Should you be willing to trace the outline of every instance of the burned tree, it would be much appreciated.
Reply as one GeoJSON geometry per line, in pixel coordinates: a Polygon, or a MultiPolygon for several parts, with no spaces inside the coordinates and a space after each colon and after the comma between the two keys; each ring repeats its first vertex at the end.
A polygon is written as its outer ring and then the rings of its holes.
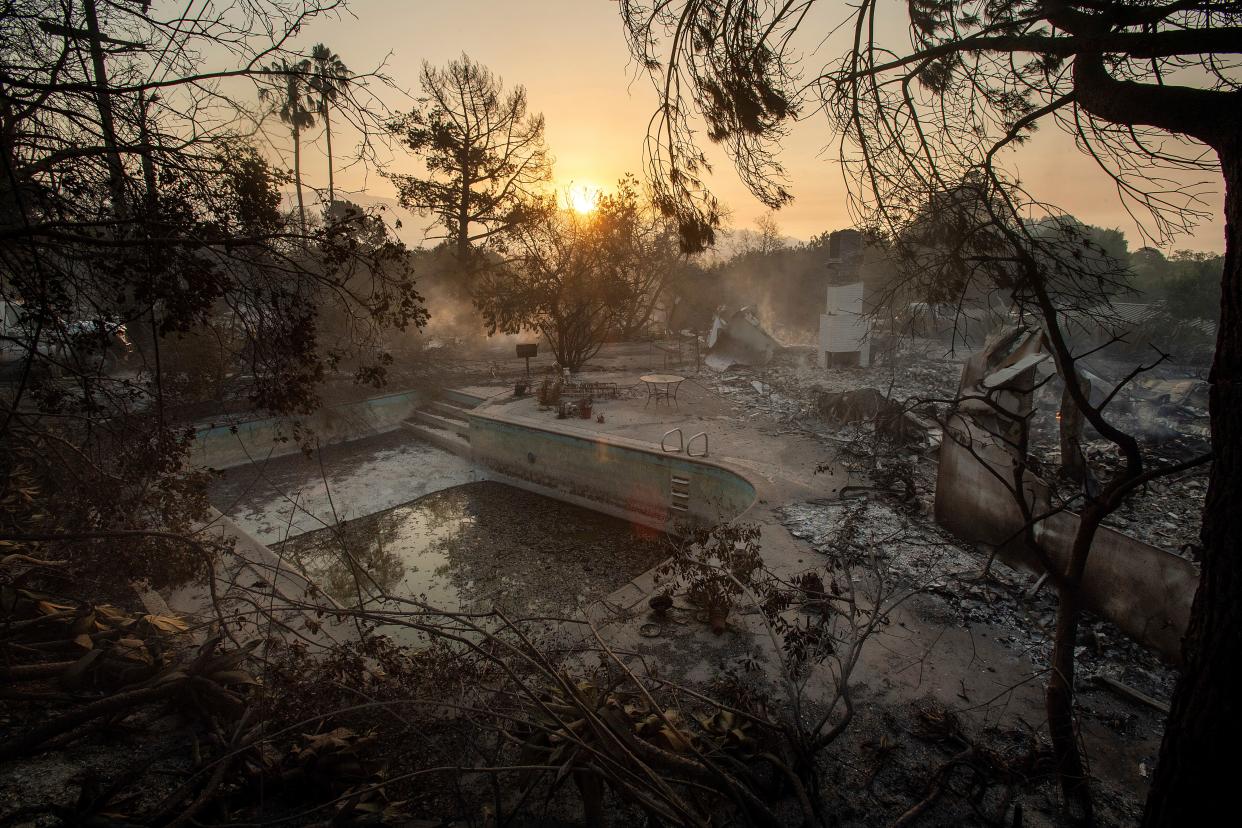
{"type": "Polygon", "coordinates": [[[550,178],[551,166],[544,144],[544,120],[541,114],[529,114],[525,87],[517,86],[505,94],[501,80],[485,67],[464,55],[442,69],[424,63],[420,82],[425,96],[416,108],[390,125],[391,132],[425,163],[426,175],[392,175],[403,207],[435,218],[444,239],[454,248],[459,266],[468,272],[480,264],[479,250],[501,245],[538,213],[536,187],[550,178]]]}
{"type": "Polygon", "coordinates": [[[616,191],[602,196],[597,207],[597,219],[603,243],[607,247],[606,261],[613,270],[620,289],[612,309],[616,334],[622,339],[631,339],[643,332],[659,304],[665,297],[666,287],[684,261],[679,251],[675,227],[664,218],[640,189],[640,185],[631,174],[619,180],[616,191]]]}
{"type": "Polygon", "coordinates": [[[504,266],[486,273],[476,292],[476,301],[490,332],[518,333],[522,330],[536,330],[546,337],[559,364],[575,372],[598,352],[612,328],[612,309],[626,288],[615,276],[597,216],[560,211],[547,204],[540,219],[523,225],[515,242],[516,253],[504,266]]]}
{"type": "Polygon", "coordinates": [[[1242,677],[1229,654],[1242,646],[1242,625],[1236,618],[1242,571],[1230,548],[1242,530],[1236,502],[1242,489],[1242,435],[1237,432],[1238,374],[1242,366],[1242,150],[1242,96],[1236,55],[1242,51],[1242,18],[1232,2],[1021,2],[1006,4],[912,0],[908,4],[912,46],[896,52],[876,38],[877,2],[864,0],[850,16],[850,50],[803,86],[795,76],[793,39],[815,2],[779,4],[686,0],[679,2],[623,2],[622,12],[633,53],[655,74],[663,97],[650,161],[666,197],[701,244],[716,222],[716,206],[709,196],[693,186],[698,160],[688,125],[692,105],[704,112],[711,138],[728,144],[747,183],[773,207],[788,197],[770,151],[793,111],[817,95],[841,140],[856,211],[867,224],[894,230],[907,222],[921,201],[973,173],[986,177],[1023,218],[1031,202],[997,164],[1003,150],[1023,143],[1040,124],[1052,122],[1070,131],[1084,150],[1111,176],[1128,208],[1146,213],[1156,234],[1167,237],[1185,229],[1201,214],[1198,188],[1170,180],[1168,171],[1225,177],[1226,243],[1219,332],[1211,379],[1211,420],[1215,458],[1204,517],[1202,581],[1186,645],[1185,666],[1152,789],[1147,825],[1208,817],[1212,801],[1228,782],[1223,766],[1208,757],[1228,752],[1240,734],[1225,700],[1237,696],[1242,677]]]}

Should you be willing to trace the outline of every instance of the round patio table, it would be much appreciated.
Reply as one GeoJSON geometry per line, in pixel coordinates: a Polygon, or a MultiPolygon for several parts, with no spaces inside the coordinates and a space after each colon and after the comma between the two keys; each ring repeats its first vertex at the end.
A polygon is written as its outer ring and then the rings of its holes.
{"type": "Polygon", "coordinates": [[[646,386],[648,391],[647,406],[654,399],[658,404],[662,401],[667,405],[670,401],[676,404],[678,387],[685,380],[683,376],[672,374],[650,374],[639,377],[646,386]]]}

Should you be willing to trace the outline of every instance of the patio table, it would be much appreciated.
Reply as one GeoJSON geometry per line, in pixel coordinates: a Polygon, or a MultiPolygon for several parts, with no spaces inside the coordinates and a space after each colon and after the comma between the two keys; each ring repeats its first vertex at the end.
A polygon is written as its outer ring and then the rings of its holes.
{"type": "Polygon", "coordinates": [[[686,377],[673,374],[649,374],[639,377],[646,386],[649,393],[645,407],[654,399],[659,405],[661,400],[666,404],[672,403],[676,405],[678,388],[686,377]]]}

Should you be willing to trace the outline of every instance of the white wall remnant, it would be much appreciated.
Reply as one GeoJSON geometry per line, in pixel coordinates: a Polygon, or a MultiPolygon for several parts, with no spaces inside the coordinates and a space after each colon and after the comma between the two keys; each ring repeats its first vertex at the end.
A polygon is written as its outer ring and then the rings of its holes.
{"type": "Polygon", "coordinates": [[[841,363],[843,358],[861,367],[868,367],[870,363],[869,322],[863,310],[864,283],[859,281],[846,284],[830,284],[827,288],[826,313],[820,316],[818,361],[821,368],[841,363]]]}

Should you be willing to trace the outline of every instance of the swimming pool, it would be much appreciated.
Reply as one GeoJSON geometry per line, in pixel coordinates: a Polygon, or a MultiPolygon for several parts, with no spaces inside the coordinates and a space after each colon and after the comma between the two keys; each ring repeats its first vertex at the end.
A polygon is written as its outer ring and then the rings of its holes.
{"type": "Polygon", "coordinates": [[[271,548],[295,564],[343,606],[384,607],[384,596],[415,597],[434,607],[452,612],[487,612],[494,606],[515,617],[566,616],[610,593],[667,557],[668,549],[664,536],[646,527],[497,482],[481,481],[438,491],[405,504],[295,537],[271,548]]]}

